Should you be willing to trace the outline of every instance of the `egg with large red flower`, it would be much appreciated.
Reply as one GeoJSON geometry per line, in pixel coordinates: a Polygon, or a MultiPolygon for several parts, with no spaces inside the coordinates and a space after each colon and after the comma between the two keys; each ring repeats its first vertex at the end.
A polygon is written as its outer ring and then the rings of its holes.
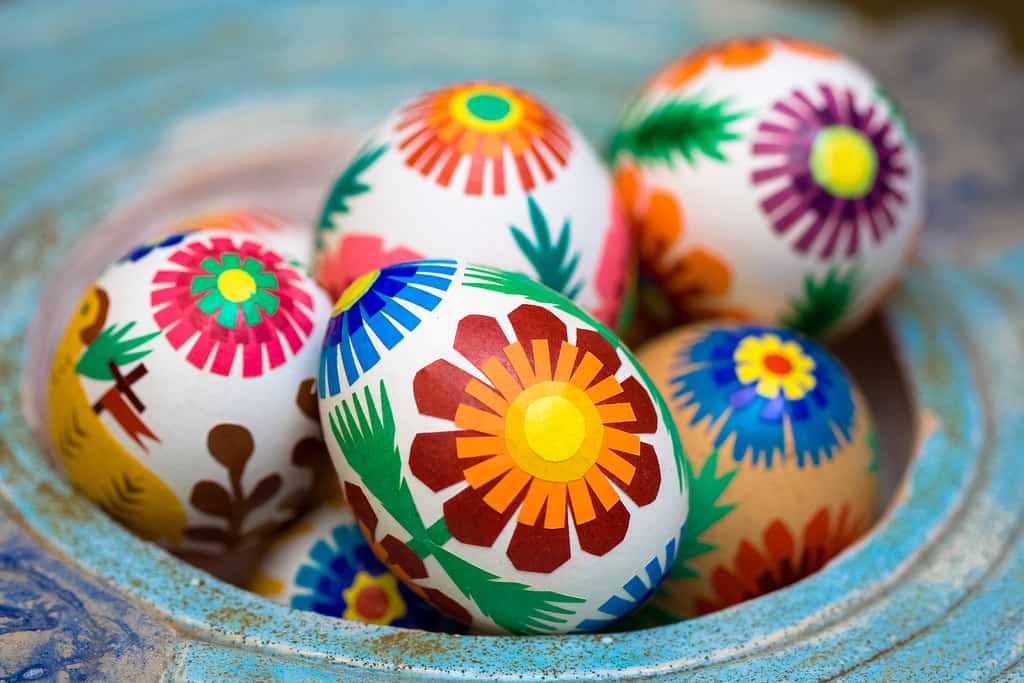
{"type": "Polygon", "coordinates": [[[700,47],[666,66],[647,83],[626,110],[610,143],[617,184],[629,213],[642,268],[657,284],[680,320],[711,318],[748,319],[794,328],[818,337],[841,334],[869,314],[887,294],[913,249],[923,221],[923,165],[912,134],[897,104],[872,76],[848,58],[827,47],[783,37],[751,37],[700,47]]]}
{"type": "Polygon", "coordinates": [[[330,301],[298,264],[250,233],[206,229],[168,235],[128,251],[99,276],[82,298],[54,355],[49,388],[50,439],[72,484],[128,528],[143,537],[201,561],[250,549],[311,499],[317,479],[331,467],[321,436],[314,385],[319,348],[330,314],[330,301]]]}
{"type": "Polygon", "coordinates": [[[414,586],[447,596],[438,606],[477,629],[490,632],[543,633],[598,630],[609,626],[649,598],[674,560],[688,509],[682,450],[661,397],[618,338],[565,297],[523,275],[449,260],[423,260],[388,266],[361,276],[339,298],[326,333],[318,379],[322,425],[345,495],[370,542],[383,549],[383,560],[414,586]]]}
{"type": "Polygon", "coordinates": [[[608,172],[577,129],[536,97],[510,85],[491,82],[470,82],[451,85],[422,95],[401,106],[370,134],[359,152],[338,177],[323,205],[317,238],[316,278],[336,297],[361,274],[397,262],[433,257],[459,258],[525,273],[558,291],[609,326],[617,325],[632,275],[628,228],[608,172]]]}
{"type": "Polygon", "coordinates": [[[864,398],[844,368],[824,347],[807,337],[785,329],[738,323],[690,326],[664,335],[638,349],[637,356],[667,401],[687,456],[687,473],[691,505],[689,522],[674,567],[653,601],[657,614],[682,618],[709,613],[785,587],[818,571],[866,532],[875,520],[879,463],[878,443],[864,398]]]}

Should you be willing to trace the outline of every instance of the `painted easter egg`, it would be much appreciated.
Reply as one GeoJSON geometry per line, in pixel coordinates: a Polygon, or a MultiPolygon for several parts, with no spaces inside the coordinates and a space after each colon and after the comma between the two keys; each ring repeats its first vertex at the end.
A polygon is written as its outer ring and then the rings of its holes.
{"type": "Polygon", "coordinates": [[[369,623],[436,631],[459,632],[466,630],[462,625],[447,618],[438,610],[426,602],[427,594],[415,592],[415,588],[400,581],[376,556],[387,553],[381,546],[370,546],[350,509],[339,498],[325,503],[275,537],[247,589],[281,604],[300,610],[369,623]]]}
{"type": "Polygon", "coordinates": [[[257,541],[307,503],[318,475],[331,466],[322,442],[314,389],[319,345],[331,313],[327,297],[298,265],[245,233],[206,230],[173,235],[131,251],[106,269],[85,293],[54,355],[49,388],[49,424],[51,441],[71,482],[112,516],[145,539],[157,541],[174,551],[215,557],[257,541]]]}
{"type": "Polygon", "coordinates": [[[385,267],[358,278],[339,298],[326,334],[318,382],[321,417],[330,451],[348,501],[371,541],[385,549],[384,561],[401,577],[440,598],[430,600],[450,615],[484,632],[540,633],[596,630],[610,625],[648,598],[674,559],[688,508],[682,454],[662,400],[620,340],[563,296],[521,274],[446,260],[424,260],[385,267]]]}
{"type": "Polygon", "coordinates": [[[338,178],[323,207],[317,239],[316,277],[335,297],[361,274],[400,261],[439,257],[459,258],[525,273],[571,299],[607,325],[616,325],[631,276],[629,230],[608,173],[579,131],[529,93],[499,83],[473,82],[453,85],[423,95],[402,106],[370,134],[360,152],[338,178]]]}
{"type": "Polygon", "coordinates": [[[721,318],[749,319],[798,329],[813,335],[835,335],[859,322],[882,300],[906,262],[923,223],[923,167],[917,148],[899,108],[873,77],[849,59],[826,47],[782,37],[753,37],[703,47],[673,62],[653,77],[627,109],[611,142],[617,184],[630,216],[642,268],[656,280],[682,320],[721,318]]]}
{"type": "Polygon", "coordinates": [[[687,473],[691,505],[687,528],[674,567],[651,604],[676,618],[705,614],[789,585],[815,572],[868,529],[876,515],[878,452],[871,419],[862,395],[838,361],[819,344],[799,334],[778,328],[734,323],[683,328],[656,339],[640,349],[637,356],[669,404],[688,462],[687,473]]]}

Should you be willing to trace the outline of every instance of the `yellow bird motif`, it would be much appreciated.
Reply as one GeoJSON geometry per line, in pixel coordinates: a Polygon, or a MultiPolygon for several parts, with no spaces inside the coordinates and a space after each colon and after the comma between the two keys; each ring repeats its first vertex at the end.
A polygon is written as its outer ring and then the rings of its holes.
{"type": "Polygon", "coordinates": [[[122,340],[132,324],[118,329],[104,327],[109,306],[108,294],[101,288],[93,285],[84,295],[57,349],[52,367],[48,395],[50,436],[70,480],[82,493],[102,507],[109,514],[141,537],[174,545],[181,542],[186,522],[185,512],[178,498],[170,488],[122,446],[100,418],[104,408],[126,431],[127,435],[145,449],[143,436],[159,441],[119,393],[134,378],[120,375],[117,362],[136,360],[146,354],[132,349],[148,339],[122,340]],[[111,379],[116,385],[94,404],[89,400],[81,381],[80,373],[96,378],[111,379]]]}

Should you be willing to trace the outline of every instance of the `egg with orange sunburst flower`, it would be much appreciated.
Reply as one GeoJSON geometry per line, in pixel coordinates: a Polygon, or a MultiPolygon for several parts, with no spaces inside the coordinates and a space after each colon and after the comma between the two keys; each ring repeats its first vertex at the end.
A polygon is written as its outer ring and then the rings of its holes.
{"type": "Polygon", "coordinates": [[[915,141],[899,107],[874,78],[850,59],[825,46],[778,36],[739,38],[698,48],[666,66],[644,86],[627,108],[610,143],[616,181],[627,206],[643,272],[656,283],[682,323],[697,319],[743,318],[794,328],[818,337],[839,335],[870,314],[891,288],[912,250],[922,226],[924,169],[915,141]]]}
{"type": "Polygon", "coordinates": [[[420,96],[402,106],[372,132],[357,155],[341,173],[325,201],[319,224],[315,269],[317,278],[336,297],[362,273],[405,260],[440,257],[461,258],[527,274],[566,296],[610,326],[621,324],[620,315],[628,312],[622,301],[630,286],[630,237],[624,214],[606,170],[581,134],[564,118],[533,95],[510,85],[492,82],[468,82],[446,86],[420,96]]]}
{"type": "Polygon", "coordinates": [[[391,547],[390,555],[406,558],[404,580],[419,590],[439,590],[452,601],[436,605],[480,631],[526,633],[586,631],[607,627],[640,605],[657,587],[676,554],[688,504],[682,454],[660,397],[619,339],[569,300],[524,275],[447,260],[421,260],[388,266],[359,277],[339,299],[325,337],[319,373],[320,409],[329,448],[346,496],[369,539],[391,547]]]}
{"type": "Polygon", "coordinates": [[[314,498],[314,488],[329,465],[319,426],[314,388],[318,349],[330,314],[330,302],[301,268],[259,239],[245,233],[207,229],[168,235],[131,250],[106,269],[86,293],[55,353],[49,390],[50,437],[71,483],[130,530],[188,557],[213,561],[235,551],[251,549],[314,498]]]}
{"type": "Polygon", "coordinates": [[[712,612],[784,587],[813,574],[853,543],[874,523],[879,464],[877,439],[862,395],[840,363],[818,343],[789,330],[741,323],[695,325],[662,336],[638,349],[638,357],[667,401],[688,459],[687,473],[691,502],[689,523],[675,563],[654,599],[651,613],[681,618],[712,612]]]}

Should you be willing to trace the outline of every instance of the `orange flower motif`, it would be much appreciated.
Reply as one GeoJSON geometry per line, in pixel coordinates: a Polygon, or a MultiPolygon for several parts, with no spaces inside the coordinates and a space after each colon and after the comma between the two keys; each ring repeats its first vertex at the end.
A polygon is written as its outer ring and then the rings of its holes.
{"type": "Polygon", "coordinates": [[[802,55],[823,59],[832,59],[837,55],[832,49],[819,44],[786,37],[756,36],[729,40],[709,45],[686,54],[659,71],[650,82],[648,86],[669,89],[679,88],[699,75],[713,63],[727,69],[751,67],[766,59],[777,46],[802,55]]]}
{"type": "Polygon", "coordinates": [[[849,505],[845,503],[840,510],[833,526],[828,507],[821,507],[810,519],[805,526],[799,547],[793,534],[783,521],[777,519],[769,524],[762,533],[763,551],[756,548],[753,543],[744,539],[737,548],[732,567],[720,566],[712,573],[711,580],[716,596],[712,598],[699,596],[696,601],[697,611],[701,615],[716,611],[788,586],[818,571],[830,560],[860,537],[868,529],[865,520],[849,520],[849,505]]]}
{"type": "Polygon", "coordinates": [[[729,292],[732,280],[731,269],[719,255],[704,247],[694,247],[672,261],[666,258],[684,232],[684,211],[672,193],[661,190],[654,190],[641,200],[640,178],[634,167],[626,163],[616,174],[616,184],[632,221],[632,227],[641,265],[651,276],[679,314],[687,320],[710,318],[747,319],[752,316],[743,309],[709,306],[700,300],[707,296],[722,296],[729,292]]]}
{"type": "Polygon", "coordinates": [[[642,507],[654,501],[662,483],[657,453],[638,435],[656,432],[658,421],[650,394],[634,376],[618,382],[614,374],[622,364],[616,350],[598,331],[577,329],[575,343],[568,342],[566,325],[551,311],[526,303],[508,315],[517,340],[510,342],[496,319],[478,314],[465,317],[459,325],[453,346],[487,378],[487,383],[441,359],[420,370],[414,378],[413,391],[420,413],[451,421],[458,430],[418,434],[411,445],[409,463],[413,475],[436,492],[463,482],[467,485],[444,504],[445,523],[453,537],[467,544],[491,547],[514,516],[517,522],[506,552],[515,567],[524,571],[551,572],[570,559],[569,512],[581,550],[603,556],[625,539],[631,514],[622,501],[623,494],[642,507]]]}

